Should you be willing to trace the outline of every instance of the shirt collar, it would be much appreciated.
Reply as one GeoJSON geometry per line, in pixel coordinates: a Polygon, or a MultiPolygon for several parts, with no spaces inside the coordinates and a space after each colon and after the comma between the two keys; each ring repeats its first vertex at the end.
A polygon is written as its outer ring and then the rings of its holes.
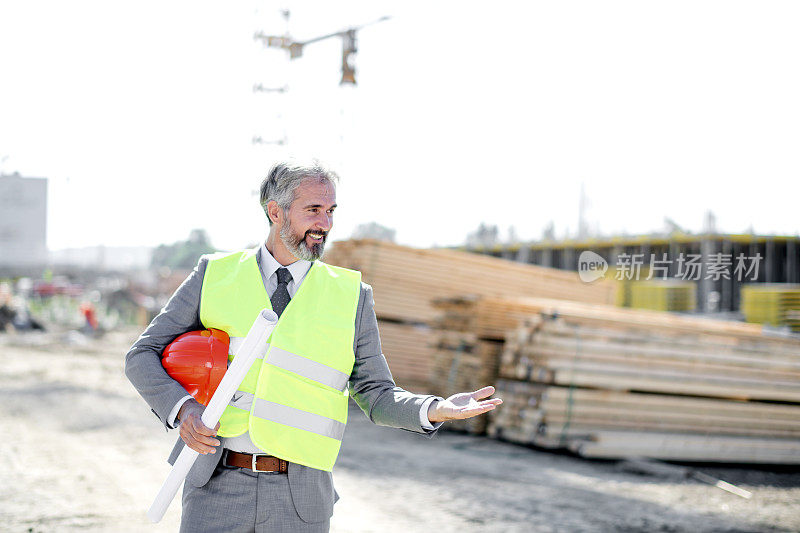
{"type": "MultiPolygon", "coordinates": [[[[276,269],[283,267],[271,254],[263,241],[260,248],[262,259],[261,267],[267,280],[278,270],[276,269]]],[[[292,280],[296,282],[303,279],[312,265],[312,262],[305,260],[299,259],[296,261],[286,266],[292,276],[292,280]]]]}

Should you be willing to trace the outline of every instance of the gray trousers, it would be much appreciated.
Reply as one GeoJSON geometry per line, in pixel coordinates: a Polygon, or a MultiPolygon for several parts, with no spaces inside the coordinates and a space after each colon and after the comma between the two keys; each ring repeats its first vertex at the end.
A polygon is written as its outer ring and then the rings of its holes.
{"type": "Polygon", "coordinates": [[[313,532],[318,533],[329,532],[330,519],[313,523],[305,522],[298,514],[293,503],[287,475],[273,472],[257,473],[245,469],[224,467],[220,464],[216,468],[208,483],[199,488],[184,482],[180,533],[232,533],[313,532]]]}

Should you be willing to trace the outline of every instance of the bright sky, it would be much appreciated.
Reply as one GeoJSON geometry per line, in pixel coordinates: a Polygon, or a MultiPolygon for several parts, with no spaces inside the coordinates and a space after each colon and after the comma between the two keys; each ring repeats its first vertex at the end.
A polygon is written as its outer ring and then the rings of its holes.
{"type": "Polygon", "coordinates": [[[661,230],[666,216],[692,231],[700,231],[705,210],[713,210],[720,231],[798,234],[800,185],[800,2],[713,1],[545,2],[303,2],[290,5],[290,34],[302,40],[390,15],[393,19],[360,30],[356,88],[339,86],[341,42],[335,38],[308,46],[303,57],[290,63],[284,51],[264,49],[252,39],[256,30],[282,35],[286,27],[275,2],[142,1],[26,1],[0,3],[0,161],[0,171],[50,179],[48,244],[51,249],[95,245],[154,245],[186,238],[192,228],[205,227],[216,246],[228,250],[262,239],[267,226],[254,193],[270,164],[287,153],[321,156],[342,174],[333,239],[348,237],[358,223],[374,221],[397,230],[399,242],[419,246],[458,244],[482,222],[499,225],[503,236],[512,224],[521,238],[537,239],[551,219],[559,236],[577,231],[579,188],[585,182],[589,224],[605,233],[661,230]],[[286,131],[288,146],[250,144],[254,134],[269,140],[286,131]],[[290,87],[288,94],[253,94],[253,84],[290,87]]]}

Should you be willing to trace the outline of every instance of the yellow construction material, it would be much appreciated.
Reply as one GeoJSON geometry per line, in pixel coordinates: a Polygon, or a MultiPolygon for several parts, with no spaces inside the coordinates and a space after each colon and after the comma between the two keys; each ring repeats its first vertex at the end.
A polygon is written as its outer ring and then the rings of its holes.
{"type": "Polygon", "coordinates": [[[747,284],[741,288],[741,309],[747,322],[766,324],[777,326],[787,325],[794,331],[800,331],[800,285],[779,283],[772,284],[747,284]]]}
{"type": "Polygon", "coordinates": [[[696,286],[693,282],[677,280],[650,280],[648,281],[637,281],[629,282],[628,288],[630,292],[630,308],[647,309],[665,311],[694,311],[696,299],[696,286]]]}

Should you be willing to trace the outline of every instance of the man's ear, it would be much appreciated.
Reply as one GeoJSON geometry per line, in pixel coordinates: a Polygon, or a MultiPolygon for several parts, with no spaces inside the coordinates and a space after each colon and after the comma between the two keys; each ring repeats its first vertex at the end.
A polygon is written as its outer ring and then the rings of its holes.
{"type": "Polygon", "coordinates": [[[272,200],[267,203],[267,212],[270,220],[275,224],[282,223],[283,211],[278,205],[276,201],[272,200]]]}

